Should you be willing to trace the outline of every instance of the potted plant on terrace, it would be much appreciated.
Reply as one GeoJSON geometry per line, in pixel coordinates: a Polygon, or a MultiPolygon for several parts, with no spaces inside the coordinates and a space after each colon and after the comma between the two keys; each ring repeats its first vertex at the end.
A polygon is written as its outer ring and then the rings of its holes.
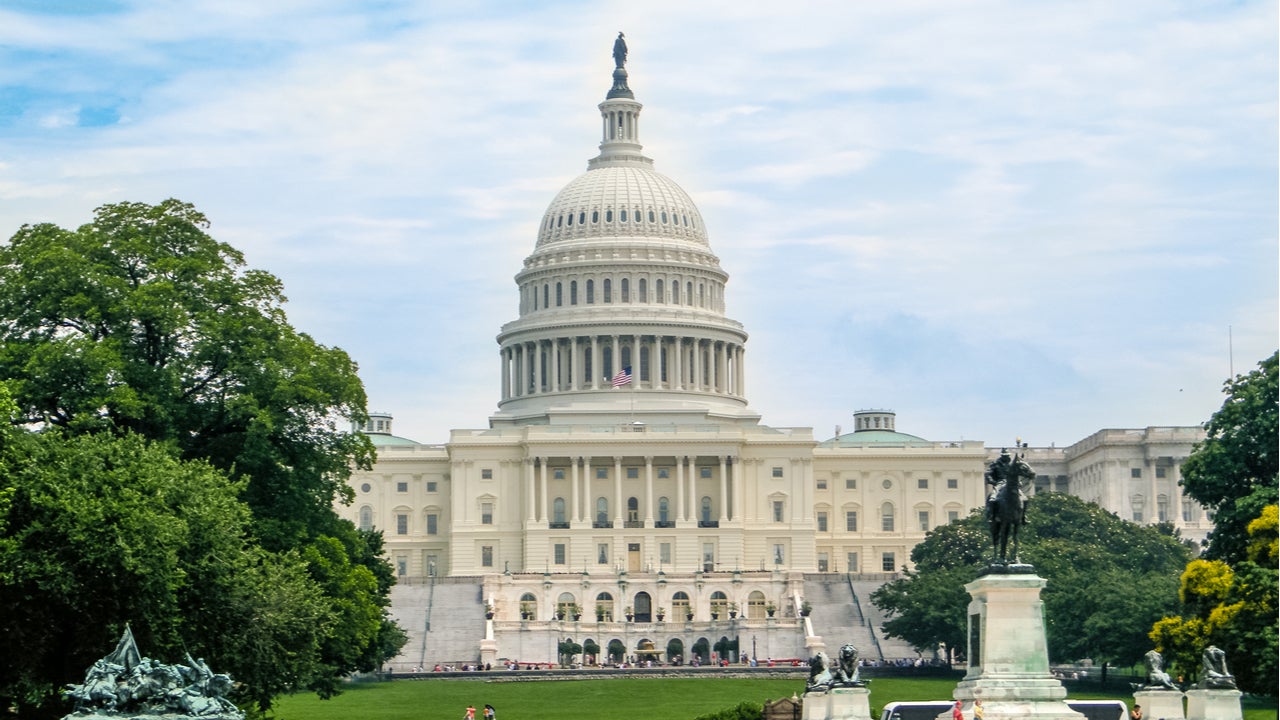
{"type": "Polygon", "coordinates": [[[627,621],[630,622],[633,620],[634,614],[632,606],[627,606],[624,611],[625,616],[627,621]]]}
{"type": "Polygon", "coordinates": [[[575,602],[570,604],[568,610],[570,617],[575,621],[580,620],[582,613],[582,607],[575,602]]]}
{"type": "Polygon", "coordinates": [[[737,617],[738,613],[738,605],[736,602],[732,602],[727,605],[728,612],[731,619],[737,617]]]}
{"type": "Polygon", "coordinates": [[[812,606],[810,602],[806,600],[803,600],[800,609],[800,613],[802,617],[808,617],[812,609],[812,606]]]}
{"type": "Polygon", "coordinates": [[[486,619],[493,619],[495,613],[493,605],[489,603],[485,603],[485,615],[486,619]]]}
{"type": "Polygon", "coordinates": [[[521,620],[527,620],[532,619],[534,612],[534,603],[531,601],[525,601],[521,603],[521,620]]]}
{"type": "Polygon", "coordinates": [[[772,601],[766,602],[765,609],[768,617],[772,618],[775,614],[777,609],[776,605],[772,601]]]}
{"type": "Polygon", "coordinates": [[[666,609],[663,607],[658,607],[656,613],[657,619],[660,623],[665,619],[666,609]]]}
{"type": "Polygon", "coordinates": [[[605,616],[607,611],[607,606],[603,603],[597,603],[596,607],[596,611],[597,621],[602,622],[605,620],[605,616]]]}

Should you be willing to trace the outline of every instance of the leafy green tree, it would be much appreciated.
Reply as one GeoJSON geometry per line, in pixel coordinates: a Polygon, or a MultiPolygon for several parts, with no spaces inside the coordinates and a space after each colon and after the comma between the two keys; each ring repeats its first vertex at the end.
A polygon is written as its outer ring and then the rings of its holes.
{"type": "Polygon", "coordinates": [[[583,652],[583,646],[575,642],[571,639],[566,639],[559,642],[558,649],[562,664],[567,666],[573,663],[575,657],[583,652]]]}
{"type": "Polygon", "coordinates": [[[189,204],[169,199],[158,204],[123,203],[99,207],[92,222],[72,231],[49,224],[24,226],[0,250],[0,379],[9,382],[21,421],[74,434],[139,435],[171,446],[185,459],[205,461],[231,475],[254,516],[249,531],[266,552],[303,560],[333,621],[314,625],[330,634],[318,642],[315,659],[305,652],[286,655],[294,668],[281,674],[327,695],[342,674],[373,667],[403,644],[403,635],[385,614],[393,572],[380,554],[381,536],[360,532],[333,512],[334,501],[351,499],[347,481],[353,468],[369,468],[374,448],[362,434],[349,432],[340,423],[365,419],[365,395],[353,362],[342,350],[322,345],[287,324],[280,280],[265,272],[246,268],[240,252],[207,235],[208,220],[189,204]]]}
{"type": "MultiPolygon", "coordinates": [[[[1128,664],[1137,661],[1150,646],[1146,636],[1152,622],[1176,606],[1177,574],[1190,557],[1190,550],[1164,528],[1141,526],[1120,519],[1096,506],[1064,493],[1040,493],[1028,505],[1028,525],[1023,528],[1021,554],[1049,582],[1041,597],[1045,605],[1047,639],[1051,659],[1084,658],[1128,664]]],[[[962,658],[967,646],[967,608],[970,598],[964,588],[989,561],[992,553],[987,522],[976,513],[930,532],[912,551],[913,568],[873,593],[871,601],[893,617],[884,626],[887,634],[904,639],[923,652],[943,645],[962,658]]]]}
{"type": "Polygon", "coordinates": [[[1186,493],[1214,514],[1214,530],[1210,533],[1206,557],[1234,563],[1245,558],[1249,523],[1259,516],[1265,506],[1277,504],[1280,461],[1277,439],[1280,428],[1280,393],[1278,389],[1278,354],[1274,354],[1259,363],[1258,369],[1227,381],[1225,387],[1228,397],[1206,425],[1206,439],[1198,445],[1182,466],[1182,483],[1186,493]]]}

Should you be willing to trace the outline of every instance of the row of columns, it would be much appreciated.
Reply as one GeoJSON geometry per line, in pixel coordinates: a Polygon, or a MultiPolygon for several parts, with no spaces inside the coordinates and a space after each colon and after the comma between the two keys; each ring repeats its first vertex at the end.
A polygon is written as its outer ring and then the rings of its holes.
{"type": "Polygon", "coordinates": [[[502,400],[548,393],[609,389],[611,377],[628,364],[632,369],[632,389],[649,390],[701,391],[741,397],[745,395],[744,365],[745,347],[739,343],[701,338],[645,335],[596,335],[588,337],[553,338],[511,343],[501,349],[502,400]],[[603,361],[606,348],[611,356],[608,364],[603,361]]]}
{"type": "MultiPolygon", "coordinates": [[[[595,521],[593,498],[601,493],[591,493],[592,469],[600,467],[602,458],[580,457],[569,458],[568,468],[558,463],[553,467],[547,457],[525,459],[524,475],[527,521],[531,523],[550,521],[549,504],[551,473],[554,469],[567,469],[569,473],[570,494],[566,520],[572,523],[595,521]]],[[[697,474],[703,465],[698,465],[693,457],[684,456],[668,459],[674,463],[676,484],[674,520],[689,522],[700,520],[697,493],[697,474]]],[[[733,471],[735,457],[718,456],[718,503],[713,503],[713,507],[718,507],[718,521],[723,522],[742,517],[742,489],[739,473],[733,471]]],[[[613,489],[612,523],[615,528],[624,527],[625,497],[639,495],[634,492],[623,495],[623,457],[611,457],[613,489]]],[[[654,527],[656,505],[654,496],[655,474],[654,457],[644,457],[642,518],[645,527],[654,527]]]]}

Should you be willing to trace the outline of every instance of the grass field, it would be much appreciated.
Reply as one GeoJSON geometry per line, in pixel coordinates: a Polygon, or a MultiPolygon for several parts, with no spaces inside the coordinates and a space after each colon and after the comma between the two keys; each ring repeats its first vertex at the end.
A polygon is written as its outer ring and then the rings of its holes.
{"type": "MultiPolygon", "coordinates": [[[[345,693],[328,701],[307,693],[281,698],[274,715],[281,720],[460,720],[468,703],[480,710],[486,703],[494,705],[501,720],[686,720],[747,701],[758,703],[804,692],[804,679],[789,678],[618,678],[558,681],[492,682],[476,679],[461,680],[427,679],[351,685],[345,693]]],[[[955,679],[876,678],[869,685],[874,719],[887,701],[950,699],[955,679]]],[[[1243,720],[1277,720],[1275,701],[1247,698],[1243,720]]],[[[1133,697],[1115,693],[1090,692],[1082,688],[1069,687],[1072,699],[1119,699],[1131,704],[1133,697]]]]}

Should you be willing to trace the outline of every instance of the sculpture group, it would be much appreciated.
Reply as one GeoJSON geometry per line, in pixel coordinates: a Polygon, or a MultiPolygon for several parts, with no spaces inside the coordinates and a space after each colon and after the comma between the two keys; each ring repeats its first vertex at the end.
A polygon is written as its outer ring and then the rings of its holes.
{"type": "Polygon", "coordinates": [[[864,687],[866,683],[859,679],[858,660],[858,652],[852,644],[845,644],[840,649],[837,662],[833,667],[826,652],[818,652],[809,661],[810,672],[806,687],[806,693],[824,692],[834,687],[864,687]]]}
{"type": "Polygon", "coordinates": [[[205,662],[186,656],[187,664],[168,665],[140,655],[130,629],[126,628],[113,653],[94,663],[87,671],[84,683],[70,686],[63,694],[75,703],[75,712],[66,718],[163,716],[169,720],[198,717],[202,720],[243,720],[244,715],[226,696],[233,687],[232,679],[226,674],[212,672],[205,662]]]}
{"type": "Polygon", "coordinates": [[[989,521],[994,551],[994,565],[1018,564],[1018,547],[1020,529],[1026,522],[1027,491],[1036,474],[1021,455],[1011,456],[1005,448],[997,460],[989,463],[985,476],[985,483],[992,486],[985,507],[985,517],[989,521]],[[1012,553],[1009,547],[1012,541],[1012,553]]]}

